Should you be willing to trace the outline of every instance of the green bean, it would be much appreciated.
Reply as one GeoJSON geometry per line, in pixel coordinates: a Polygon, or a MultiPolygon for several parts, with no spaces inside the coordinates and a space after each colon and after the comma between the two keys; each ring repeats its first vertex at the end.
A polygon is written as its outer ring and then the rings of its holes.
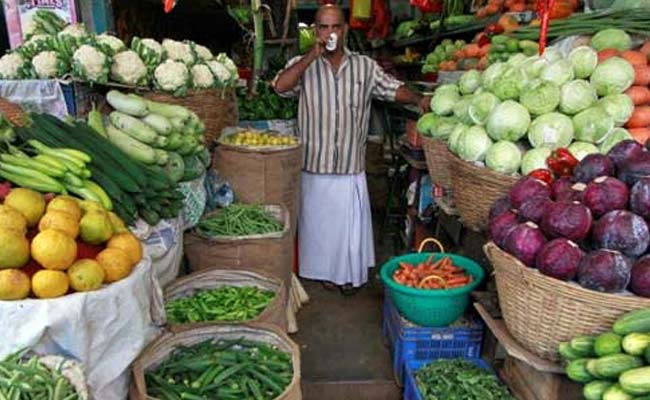
{"type": "Polygon", "coordinates": [[[204,237],[231,236],[247,236],[261,234],[265,234],[282,231],[283,225],[269,212],[259,205],[234,204],[221,210],[217,213],[204,217],[197,226],[197,232],[204,237]]]}

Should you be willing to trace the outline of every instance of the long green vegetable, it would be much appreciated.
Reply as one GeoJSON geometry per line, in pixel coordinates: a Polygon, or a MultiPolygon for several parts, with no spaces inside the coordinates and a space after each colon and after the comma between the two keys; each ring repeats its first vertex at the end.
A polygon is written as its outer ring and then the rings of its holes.
{"type": "Polygon", "coordinates": [[[190,347],[181,347],[176,350],[154,370],[145,373],[148,395],[167,400],[207,400],[211,399],[228,400],[272,400],[282,393],[291,381],[293,376],[293,369],[290,355],[266,344],[240,339],[238,340],[206,341],[190,347]]]}
{"type": "Polygon", "coordinates": [[[169,301],[165,305],[168,320],[173,323],[187,323],[213,321],[246,321],[257,317],[262,313],[275,296],[274,292],[266,290],[253,286],[239,287],[226,286],[212,289],[199,291],[189,297],[176,299],[169,301]]]}
{"type": "Polygon", "coordinates": [[[205,237],[228,236],[248,236],[252,235],[273,233],[282,231],[283,225],[271,214],[259,205],[235,204],[223,209],[218,213],[204,217],[197,225],[197,232],[205,237]]]}
{"type": "Polygon", "coordinates": [[[23,351],[9,356],[4,360],[0,362],[0,399],[21,400],[34,400],[38,399],[59,400],[75,400],[79,398],[72,385],[60,372],[51,370],[39,362],[37,355],[25,360],[23,356],[23,351]]]}
{"type": "MultiPolygon", "coordinates": [[[[612,28],[616,28],[624,30],[629,33],[650,36],[650,32],[648,29],[648,22],[650,19],[650,10],[639,8],[634,9],[616,10],[610,10],[599,12],[580,14],[574,14],[568,18],[551,20],[549,24],[548,35],[548,39],[553,39],[566,36],[577,35],[589,35],[594,34],[604,29],[612,28]]],[[[540,26],[526,26],[518,29],[510,33],[511,36],[521,40],[539,40],[540,26]]]]}
{"type": "Polygon", "coordinates": [[[509,394],[507,388],[498,381],[497,377],[466,360],[460,359],[443,359],[432,362],[415,373],[418,388],[420,392],[422,400],[514,400],[513,396],[509,394]]]}

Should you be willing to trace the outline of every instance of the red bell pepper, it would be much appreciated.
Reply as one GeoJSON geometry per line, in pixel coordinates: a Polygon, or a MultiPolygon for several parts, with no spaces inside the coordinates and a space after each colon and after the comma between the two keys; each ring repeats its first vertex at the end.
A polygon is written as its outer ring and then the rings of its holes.
{"type": "Polygon", "coordinates": [[[540,168],[542,169],[536,169],[531,172],[527,175],[544,182],[548,184],[549,186],[553,181],[553,173],[548,169],[540,168]]]}
{"type": "Polygon", "coordinates": [[[537,0],[537,12],[541,19],[541,23],[539,39],[539,55],[541,56],[544,52],[547,43],[548,27],[549,24],[551,11],[553,8],[555,0],[537,0]]]}
{"type": "Polygon", "coordinates": [[[557,148],[547,159],[547,164],[550,169],[554,173],[559,176],[568,176],[572,174],[575,167],[579,161],[572,155],[568,149],[564,148],[557,148]]]}
{"type": "Polygon", "coordinates": [[[171,12],[174,7],[175,7],[177,0],[162,0],[164,9],[164,12],[167,13],[171,12]]]}
{"type": "Polygon", "coordinates": [[[503,33],[505,31],[504,27],[497,23],[494,23],[489,25],[485,28],[485,32],[489,35],[495,35],[503,33]]]}

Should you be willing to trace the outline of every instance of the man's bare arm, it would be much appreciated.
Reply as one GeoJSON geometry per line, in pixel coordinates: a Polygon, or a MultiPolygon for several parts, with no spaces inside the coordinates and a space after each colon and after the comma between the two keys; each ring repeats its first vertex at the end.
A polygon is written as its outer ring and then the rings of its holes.
{"type": "Polygon", "coordinates": [[[396,102],[406,104],[410,104],[418,106],[423,113],[429,111],[430,107],[430,97],[422,95],[411,90],[407,87],[403,85],[398,88],[396,92],[395,99],[396,102]]]}
{"type": "Polygon", "coordinates": [[[298,85],[302,76],[311,63],[319,57],[324,51],[324,44],[321,42],[317,42],[309,53],[304,56],[297,62],[279,74],[275,82],[275,90],[279,93],[283,93],[292,89],[298,85]]]}

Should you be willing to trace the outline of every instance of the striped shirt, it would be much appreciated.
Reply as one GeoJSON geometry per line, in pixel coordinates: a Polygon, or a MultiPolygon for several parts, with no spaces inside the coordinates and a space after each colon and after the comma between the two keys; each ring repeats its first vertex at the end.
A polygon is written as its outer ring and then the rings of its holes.
{"type": "MultiPolygon", "coordinates": [[[[345,54],[338,71],[334,73],[330,63],[325,57],[320,57],[311,63],[304,73],[298,85],[292,89],[280,95],[285,96],[299,96],[298,134],[304,145],[303,158],[303,169],[308,172],[323,174],[357,174],[365,171],[366,143],[370,118],[371,102],[373,98],[394,102],[396,91],[403,83],[388,75],[372,58],[345,50],[345,54]]],[[[296,57],[289,61],[285,69],[297,62],[302,57],[296,57]]]]}

